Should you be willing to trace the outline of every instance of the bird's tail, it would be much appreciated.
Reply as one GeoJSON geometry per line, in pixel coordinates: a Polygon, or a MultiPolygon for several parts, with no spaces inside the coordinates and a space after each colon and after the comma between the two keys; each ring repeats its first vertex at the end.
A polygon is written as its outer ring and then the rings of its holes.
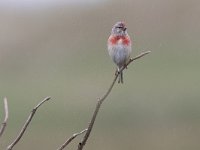
{"type": "Polygon", "coordinates": [[[121,71],[119,75],[118,82],[118,83],[122,83],[123,85],[123,72],[121,71]]]}

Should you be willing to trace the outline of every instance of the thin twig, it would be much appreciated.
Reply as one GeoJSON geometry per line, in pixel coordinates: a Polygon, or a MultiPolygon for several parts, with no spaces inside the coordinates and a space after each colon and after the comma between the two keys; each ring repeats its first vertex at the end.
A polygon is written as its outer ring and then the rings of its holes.
{"type": "Polygon", "coordinates": [[[135,57],[130,59],[128,62],[121,70],[122,71],[132,62],[135,60],[136,60],[150,53],[152,51],[145,51],[147,52],[143,52],[138,55],[135,57]]]}
{"type": "Polygon", "coordinates": [[[86,132],[88,130],[86,129],[85,129],[80,132],[74,134],[69,138],[67,139],[63,145],[59,148],[56,150],[63,150],[73,139],[82,134],[86,132]]]}
{"type": "Polygon", "coordinates": [[[50,99],[50,97],[46,97],[46,98],[36,105],[32,110],[28,118],[22,128],[20,132],[16,138],[7,148],[7,150],[12,150],[12,149],[19,141],[23,135],[31,121],[35,113],[40,106],[44,103],[50,99]]]}
{"type": "Polygon", "coordinates": [[[5,113],[4,121],[3,121],[1,126],[0,129],[0,138],[3,134],[3,133],[5,130],[7,124],[8,116],[8,104],[6,96],[4,99],[4,115],[5,113]]]}
{"type": "Polygon", "coordinates": [[[86,143],[89,137],[93,127],[95,120],[101,106],[101,105],[103,102],[107,97],[111,91],[118,77],[120,72],[121,72],[131,63],[135,60],[136,60],[146,55],[147,54],[148,54],[152,51],[145,51],[147,52],[142,52],[142,53],[135,57],[130,59],[127,64],[116,73],[114,79],[111,84],[106,93],[102,97],[98,99],[95,110],[92,117],[90,122],[88,126],[88,129],[84,136],[82,140],[78,145],[78,149],[76,150],[82,150],[86,143]]]}

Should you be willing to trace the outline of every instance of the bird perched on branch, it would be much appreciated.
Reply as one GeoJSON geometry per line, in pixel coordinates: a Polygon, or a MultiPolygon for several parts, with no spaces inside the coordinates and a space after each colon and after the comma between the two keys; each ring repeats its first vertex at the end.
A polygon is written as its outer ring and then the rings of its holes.
{"type": "Polygon", "coordinates": [[[127,62],[130,58],[131,50],[132,52],[131,45],[131,40],[127,32],[127,29],[125,23],[120,21],[121,22],[118,22],[112,27],[111,34],[108,39],[108,51],[111,58],[117,66],[117,69],[119,73],[119,78],[118,83],[123,83],[123,71],[119,72],[121,68],[125,66],[127,62]]]}

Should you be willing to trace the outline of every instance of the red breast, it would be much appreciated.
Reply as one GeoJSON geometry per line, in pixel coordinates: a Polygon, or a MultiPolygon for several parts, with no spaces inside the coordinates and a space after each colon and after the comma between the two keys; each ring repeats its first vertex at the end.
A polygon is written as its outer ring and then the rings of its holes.
{"type": "Polygon", "coordinates": [[[130,45],[131,42],[129,36],[115,36],[111,35],[108,40],[108,42],[112,44],[112,45],[116,44],[120,41],[122,41],[122,44],[127,45],[127,46],[130,45]]]}

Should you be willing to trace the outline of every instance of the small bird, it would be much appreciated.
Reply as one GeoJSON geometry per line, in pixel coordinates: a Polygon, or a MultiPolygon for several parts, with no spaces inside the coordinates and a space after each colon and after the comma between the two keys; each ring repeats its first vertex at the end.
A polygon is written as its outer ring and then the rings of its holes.
{"type": "MultiPolygon", "coordinates": [[[[121,68],[124,67],[130,58],[131,50],[132,52],[131,45],[131,40],[127,32],[127,30],[126,26],[124,22],[120,21],[121,22],[118,22],[112,27],[111,34],[108,39],[108,51],[111,58],[117,66],[117,70],[120,71],[121,68]]],[[[118,83],[123,83],[123,72],[120,72],[119,77],[118,83]]]]}

